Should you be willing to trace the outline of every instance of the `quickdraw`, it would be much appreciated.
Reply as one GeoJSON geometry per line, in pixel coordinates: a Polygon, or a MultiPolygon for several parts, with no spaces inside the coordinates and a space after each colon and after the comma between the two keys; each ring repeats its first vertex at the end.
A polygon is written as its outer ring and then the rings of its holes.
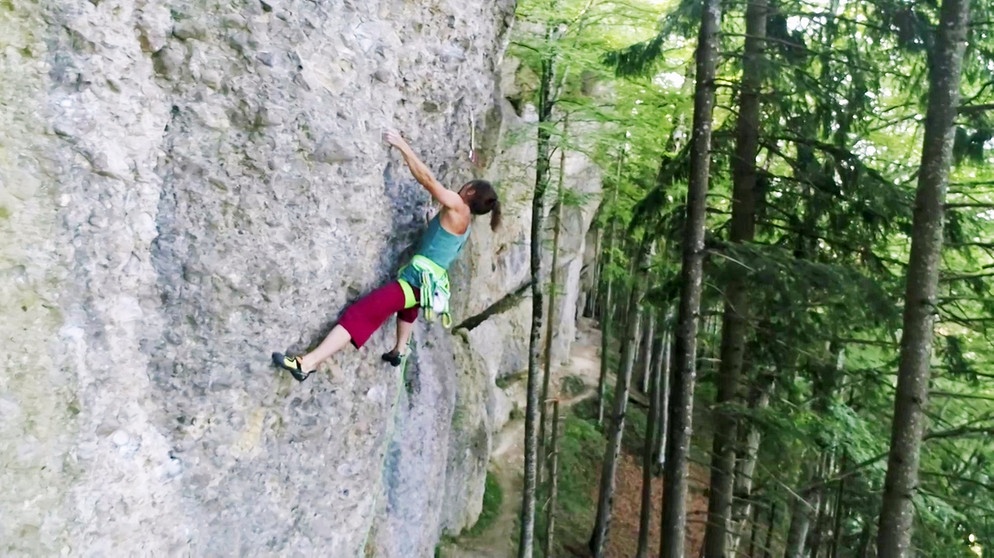
{"type": "Polygon", "coordinates": [[[476,133],[476,128],[475,115],[473,111],[470,111],[470,144],[468,154],[469,161],[475,169],[479,170],[483,168],[477,148],[475,135],[476,133]]]}

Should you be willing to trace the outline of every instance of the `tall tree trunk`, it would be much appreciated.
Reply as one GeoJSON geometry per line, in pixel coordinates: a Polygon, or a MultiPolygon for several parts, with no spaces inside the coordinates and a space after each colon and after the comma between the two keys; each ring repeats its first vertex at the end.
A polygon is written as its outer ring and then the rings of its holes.
{"type": "Polygon", "coordinates": [[[543,553],[544,557],[551,557],[554,544],[554,540],[558,486],[558,465],[559,443],[559,399],[553,400],[553,413],[552,420],[550,478],[549,499],[549,503],[546,528],[546,535],[543,553]]]}
{"type": "MultiPolygon", "coordinates": [[[[830,474],[833,458],[831,451],[816,453],[812,450],[805,461],[798,485],[811,487],[799,491],[795,498],[785,558],[801,558],[805,553],[805,548],[809,547],[808,541],[817,538],[816,532],[819,526],[824,496],[824,480],[830,474]]],[[[828,414],[833,396],[844,369],[843,351],[830,344],[826,355],[836,355],[835,362],[831,363],[827,358],[817,359],[810,365],[814,370],[812,411],[821,417],[828,414]]]]}
{"type": "MultiPolygon", "coordinates": [[[[607,379],[609,367],[608,359],[611,337],[611,326],[613,314],[613,282],[610,267],[613,262],[613,246],[615,239],[615,217],[610,215],[602,266],[601,277],[603,284],[604,300],[601,310],[601,357],[597,399],[598,405],[598,425],[603,425],[607,379]]],[[[610,209],[613,213],[620,189],[621,172],[624,156],[624,150],[619,155],[617,172],[610,209]]]]}
{"type": "Polygon", "coordinates": [[[609,359],[611,340],[613,306],[613,280],[609,278],[606,281],[606,290],[604,298],[604,304],[601,314],[601,336],[600,369],[598,384],[598,415],[597,420],[598,424],[603,426],[608,373],[609,375],[609,359]]]}
{"type": "MultiPolygon", "coordinates": [[[[640,336],[642,329],[642,311],[633,311],[630,305],[631,293],[635,286],[633,281],[621,283],[619,290],[620,298],[624,303],[617,306],[614,321],[616,325],[615,329],[627,335],[630,330],[630,321],[635,320],[634,335],[631,339],[631,350],[628,354],[633,366],[633,376],[635,372],[634,365],[639,349],[640,336]]],[[[639,265],[638,256],[641,244],[629,238],[627,242],[622,242],[622,251],[630,254],[628,265],[628,278],[634,278],[639,265]]],[[[618,352],[618,371],[629,365],[622,357],[623,346],[620,346],[618,352]]]]}
{"type": "Polygon", "coordinates": [[[613,294],[613,283],[612,279],[607,279],[605,288],[604,305],[602,309],[600,322],[601,332],[600,368],[599,372],[597,402],[598,407],[597,414],[597,425],[603,425],[606,402],[606,394],[609,371],[609,358],[612,335],[613,294]]]}
{"type": "Polygon", "coordinates": [[[702,294],[705,225],[712,129],[712,115],[715,98],[715,80],[721,0],[704,0],[696,56],[696,81],[688,192],[681,273],[681,292],[676,333],[675,366],[671,399],[664,486],[665,495],[662,519],[661,558],[684,558],[687,507],[689,450],[692,427],[693,399],[696,377],[697,332],[702,294]]]}
{"type": "MultiPolygon", "coordinates": [[[[748,558],[754,558],[756,555],[757,539],[759,530],[760,506],[753,506],[749,543],[747,554],[748,558]]],[[[734,549],[730,552],[730,556],[737,556],[734,549]]]]}
{"type": "Polygon", "coordinates": [[[867,522],[860,534],[860,542],[858,551],[856,555],[859,558],[869,558],[871,555],[872,528],[872,523],[867,522]]]}
{"type": "MultiPolygon", "coordinates": [[[[813,529],[809,531],[808,542],[808,554],[810,558],[817,558],[820,551],[826,530],[826,525],[832,500],[825,493],[824,488],[820,488],[820,505],[817,511],[813,529]]],[[[833,452],[829,451],[824,454],[819,480],[829,479],[834,469],[835,461],[835,457],[833,452]]]]}
{"type": "MultiPolygon", "coordinates": [[[[538,454],[540,461],[540,465],[538,473],[538,483],[542,484],[544,476],[543,472],[548,463],[545,451],[546,423],[546,413],[551,377],[551,367],[556,315],[556,308],[558,304],[558,265],[560,238],[562,207],[564,196],[564,173],[566,153],[565,145],[560,145],[560,159],[556,197],[552,218],[554,230],[553,234],[552,257],[549,279],[549,293],[548,316],[546,326],[543,362],[543,374],[538,437],[538,454]]],[[[567,133],[569,121],[564,119],[563,134],[567,133]]]]}
{"type": "MultiPolygon", "coordinates": [[[[621,359],[622,366],[632,369],[632,378],[635,379],[635,370],[638,363],[639,342],[642,340],[642,330],[645,317],[640,309],[637,308],[632,311],[630,310],[624,322],[626,333],[630,331],[632,335],[631,342],[632,346],[626,359],[623,351],[618,355],[621,359]],[[634,328],[629,322],[634,321],[634,328]]],[[[631,289],[628,293],[628,299],[631,300],[632,291],[636,290],[637,286],[633,285],[631,289]]],[[[629,380],[629,389],[637,384],[629,380]]]]}
{"type": "MultiPolygon", "coordinates": [[[[596,558],[603,556],[609,530],[615,483],[615,476],[623,437],[630,383],[634,361],[632,354],[639,320],[633,316],[628,319],[628,330],[623,340],[622,362],[624,366],[617,376],[610,426],[603,460],[597,511],[594,529],[590,541],[590,549],[596,558]]],[[[628,304],[629,311],[638,315],[644,291],[644,285],[642,269],[648,252],[648,241],[643,239],[636,255],[628,304]]]]}
{"type": "MultiPolygon", "coordinates": [[[[834,508],[834,520],[832,530],[832,539],[830,543],[829,554],[829,558],[837,558],[841,539],[843,517],[845,516],[844,511],[843,504],[845,492],[846,478],[841,478],[838,483],[834,508]]],[[[838,470],[845,471],[848,464],[847,454],[843,453],[838,470]]]]}
{"type": "MultiPolygon", "coordinates": [[[[733,503],[732,513],[733,535],[728,552],[728,556],[735,556],[741,541],[741,533],[749,516],[753,498],[752,489],[761,440],[761,433],[756,424],[751,421],[741,425],[739,432],[740,453],[736,457],[734,492],[736,499],[733,503]]],[[[752,413],[763,410],[768,406],[775,376],[772,370],[765,370],[757,375],[750,388],[747,405],[752,413]]]]}
{"type": "Polygon", "coordinates": [[[586,294],[583,317],[587,318],[591,318],[597,315],[598,310],[597,305],[599,285],[601,285],[600,277],[601,275],[601,245],[603,234],[598,228],[595,236],[594,261],[591,267],[591,273],[593,276],[590,282],[590,288],[586,294]]]}
{"type": "Polygon", "coordinates": [[[913,515],[912,499],[917,485],[921,443],[924,427],[924,408],[927,401],[939,267],[943,237],[944,202],[948,183],[953,141],[953,126],[959,103],[960,78],[969,18],[969,0],[943,0],[936,46],[929,59],[929,96],[922,155],[913,219],[912,239],[907,275],[898,379],[890,448],[878,534],[878,549],[881,558],[910,556],[913,515]]]}
{"type": "MultiPolygon", "coordinates": [[[[791,517],[784,555],[785,558],[803,558],[805,545],[811,524],[817,513],[820,503],[821,491],[816,488],[811,488],[794,496],[791,512],[791,517]]],[[[809,457],[805,459],[800,478],[802,483],[808,483],[818,478],[820,468],[818,463],[809,457]]]]}
{"type": "MultiPolygon", "coordinates": [[[[654,307],[650,307],[648,311],[652,313],[651,317],[655,331],[650,343],[649,351],[650,355],[647,365],[650,380],[658,374],[661,368],[661,363],[664,351],[664,338],[665,332],[660,330],[662,325],[655,314],[659,311],[654,307]]],[[[653,385],[651,380],[646,395],[651,396],[653,385]]],[[[653,450],[653,460],[657,459],[653,450]]],[[[658,397],[658,388],[655,393],[658,397]]],[[[657,423],[658,421],[658,412],[657,414],[657,423]]],[[[659,430],[655,430],[657,434],[659,430]]]]}
{"type": "MultiPolygon", "coordinates": [[[[626,339],[623,343],[630,342],[631,346],[629,352],[625,353],[623,348],[619,353],[619,361],[623,367],[632,369],[632,380],[635,376],[637,361],[637,354],[640,348],[644,319],[643,313],[639,307],[632,309],[629,305],[624,319],[620,321],[625,325],[624,331],[626,336],[631,336],[631,339],[626,339]]],[[[635,257],[633,259],[631,273],[635,278],[638,263],[635,257]]],[[[633,283],[628,293],[628,301],[632,299],[632,292],[640,288],[633,283]]],[[[629,382],[629,389],[636,385],[631,379],[629,382]]]]}
{"type": "MultiPolygon", "coordinates": [[[[542,60],[538,98],[538,118],[535,189],[533,193],[530,250],[531,289],[532,299],[532,315],[529,345],[529,355],[525,420],[524,477],[522,500],[518,558],[531,558],[533,554],[538,444],[539,385],[542,321],[544,316],[542,270],[542,238],[545,204],[545,196],[549,182],[550,158],[550,132],[548,127],[553,104],[549,94],[554,72],[552,55],[542,60]]],[[[551,43],[553,39],[553,31],[551,27],[547,34],[547,41],[551,43]]]]}
{"type": "Polygon", "coordinates": [[[650,309],[643,318],[643,323],[641,341],[639,347],[639,356],[636,367],[636,384],[640,392],[648,395],[652,376],[652,357],[653,340],[655,333],[655,312],[650,309]]]}
{"type": "MultiPolygon", "coordinates": [[[[748,305],[748,283],[744,272],[733,273],[725,294],[716,403],[715,430],[713,441],[708,518],[705,536],[705,557],[710,558],[725,558],[733,531],[732,513],[738,419],[733,404],[740,399],[739,391],[740,377],[746,348],[748,305]]],[[[767,0],[749,0],[746,10],[746,32],[739,116],[737,126],[736,154],[733,164],[733,193],[730,240],[733,245],[752,241],[755,235],[756,191],[757,174],[756,164],[759,142],[760,93],[763,81],[767,6],[767,0]]]]}
{"type": "MultiPolygon", "coordinates": [[[[661,342],[655,342],[651,336],[646,344],[650,346],[650,354],[646,357],[650,385],[648,390],[649,408],[647,420],[646,437],[643,450],[641,500],[638,540],[636,558],[647,558],[649,549],[650,519],[651,521],[653,462],[656,442],[659,407],[658,402],[661,366],[653,366],[659,359],[658,353],[662,351],[661,342]]],[[[649,309],[650,329],[652,328],[655,309],[649,309]]]]}
{"type": "Polygon", "coordinates": [[[776,526],[776,517],[777,505],[774,500],[770,505],[769,514],[767,520],[768,525],[766,535],[766,539],[764,543],[764,547],[763,558],[772,558],[772,549],[774,534],[776,526]]]}
{"type": "MultiPolygon", "coordinates": [[[[665,450],[668,438],[669,414],[669,406],[672,366],[672,353],[673,337],[669,326],[667,325],[662,337],[662,352],[659,363],[660,387],[658,397],[659,409],[657,431],[658,431],[656,453],[656,472],[662,472],[664,468],[666,455],[665,450]]],[[[672,314],[667,310],[666,321],[668,325],[671,321],[672,314]]]]}

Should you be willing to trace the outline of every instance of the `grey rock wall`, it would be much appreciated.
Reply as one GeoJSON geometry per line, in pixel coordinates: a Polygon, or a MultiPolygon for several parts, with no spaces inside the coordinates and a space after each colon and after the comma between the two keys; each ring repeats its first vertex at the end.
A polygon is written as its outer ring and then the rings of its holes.
{"type": "MultiPolygon", "coordinates": [[[[377,358],[391,344],[392,324],[375,335],[364,350],[340,352],[321,375],[301,384],[272,370],[267,358],[272,350],[301,350],[318,342],[348,303],[388,279],[421,229],[427,196],[379,139],[383,126],[400,127],[442,181],[454,187],[478,174],[498,180],[507,210],[507,228],[493,235],[481,219],[461,263],[454,270],[457,321],[478,314],[527,281],[528,179],[529,145],[503,146],[508,129],[528,126],[501,103],[499,67],[514,1],[487,2],[372,0],[203,1],[69,0],[62,2],[0,4],[0,127],[0,420],[0,555],[214,555],[430,556],[441,532],[458,533],[478,516],[492,433],[507,419],[494,379],[522,368],[527,348],[527,300],[455,336],[423,323],[416,328],[417,351],[405,380],[377,358]],[[472,121],[489,157],[489,167],[474,171],[468,157],[472,121]]],[[[583,242],[561,261],[572,270],[583,242]]],[[[590,219],[578,213],[569,226],[579,232],[590,219]]]]}

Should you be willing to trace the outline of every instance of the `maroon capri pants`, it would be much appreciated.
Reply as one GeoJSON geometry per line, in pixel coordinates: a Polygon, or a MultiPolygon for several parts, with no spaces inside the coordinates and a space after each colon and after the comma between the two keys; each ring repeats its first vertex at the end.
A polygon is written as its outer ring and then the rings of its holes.
{"type": "MultiPolygon", "coordinates": [[[[412,324],[418,318],[419,306],[404,309],[406,302],[404,292],[399,282],[394,281],[373,291],[350,306],[341,317],[339,324],[351,335],[351,342],[357,349],[362,347],[373,333],[383,325],[390,315],[396,313],[399,320],[412,324]]],[[[420,299],[420,289],[414,288],[415,299],[420,299]]]]}

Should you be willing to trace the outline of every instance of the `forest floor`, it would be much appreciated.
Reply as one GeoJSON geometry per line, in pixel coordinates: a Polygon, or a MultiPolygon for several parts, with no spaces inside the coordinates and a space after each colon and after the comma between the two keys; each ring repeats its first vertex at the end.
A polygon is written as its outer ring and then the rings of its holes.
{"type": "MultiPolygon", "coordinates": [[[[496,437],[489,470],[499,485],[502,498],[494,520],[484,529],[472,529],[471,533],[443,542],[437,554],[441,558],[511,558],[516,556],[524,463],[524,418],[515,418],[508,422],[496,437]]],[[[569,364],[553,367],[550,392],[561,394],[561,415],[567,416],[573,407],[594,401],[600,368],[600,333],[593,320],[581,319],[578,328],[578,337],[572,345],[569,364]]],[[[641,496],[642,470],[640,457],[625,451],[618,469],[611,527],[606,555],[610,558],[634,557],[637,544],[641,496]]],[[[690,474],[691,488],[688,516],[688,556],[698,556],[702,542],[707,503],[704,490],[707,480],[707,469],[693,464],[690,474]]],[[[590,556],[583,542],[589,537],[592,522],[587,517],[560,517],[557,532],[562,544],[562,558],[590,556]],[[588,523],[586,532],[577,532],[576,525],[588,523]]],[[[662,487],[661,479],[654,478],[652,494],[653,518],[650,533],[650,556],[658,556],[662,487]]],[[[600,456],[587,455],[589,470],[599,477],[600,456]]],[[[596,508],[598,486],[595,481],[588,485],[590,507],[596,508]]],[[[518,389],[514,392],[519,408],[525,408],[524,389],[518,389]]],[[[581,515],[592,517],[596,509],[586,509],[581,515]]],[[[640,412],[634,404],[628,406],[633,413],[640,412]]],[[[544,502],[538,502],[539,513],[544,502]]]]}

